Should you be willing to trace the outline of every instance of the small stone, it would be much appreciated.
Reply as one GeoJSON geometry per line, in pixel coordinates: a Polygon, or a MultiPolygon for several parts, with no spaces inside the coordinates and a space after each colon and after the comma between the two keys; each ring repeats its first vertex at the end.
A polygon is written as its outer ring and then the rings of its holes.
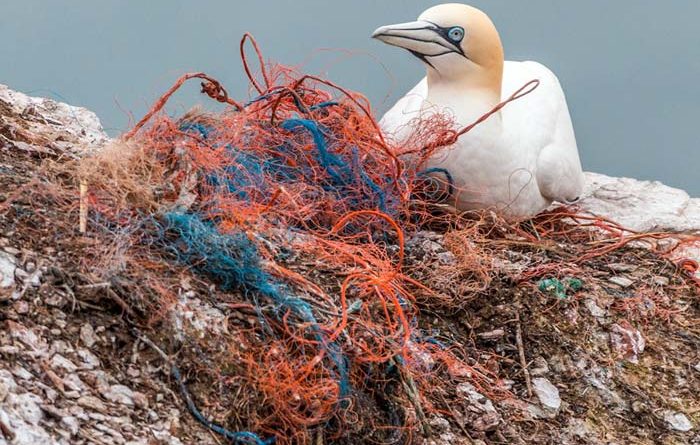
{"type": "Polygon", "coordinates": [[[110,389],[109,376],[103,371],[99,370],[95,370],[88,373],[84,373],[82,376],[83,380],[97,390],[101,394],[108,392],[110,389]]]}
{"type": "Polygon", "coordinates": [[[495,431],[501,422],[501,416],[497,413],[485,413],[473,421],[470,425],[477,431],[486,432],[495,431]]]}
{"type": "Polygon", "coordinates": [[[0,289],[5,288],[9,288],[14,286],[15,282],[16,261],[13,255],[7,252],[0,251],[0,289]]]}
{"type": "Polygon", "coordinates": [[[532,380],[533,388],[540,402],[545,409],[555,412],[557,412],[561,405],[561,400],[558,388],[545,378],[539,377],[532,380]]]}
{"type": "Polygon", "coordinates": [[[19,365],[16,365],[12,370],[12,374],[16,377],[21,380],[30,381],[34,378],[34,375],[28,371],[28,370],[23,367],[19,365]]]}
{"type": "Polygon", "coordinates": [[[71,416],[75,417],[80,420],[86,421],[90,419],[89,418],[83,408],[77,405],[73,405],[68,408],[68,411],[71,416]]]}
{"type": "Polygon", "coordinates": [[[669,429],[682,432],[686,432],[690,431],[693,427],[693,425],[685,414],[671,411],[664,411],[664,419],[666,422],[669,429]]]}
{"type": "Polygon", "coordinates": [[[634,265],[625,263],[611,263],[606,266],[611,270],[617,272],[631,272],[637,269],[639,267],[634,265]]]}
{"type": "Polygon", "coordinates": [[[7,246],[3,248],[4,252],[5,252],[10,255],[17,257],[21,252],[19,249],[13,247],[7,246]]]}
{"type": "Polygon", "coordinates": [[[114,440],[115,439],[117,443],[122,444],[126,441],[125,440],[122,434],[115,430],[109,427],[103,423],[99,423],[94,426],[95,428],[96,429],[104,432],[111,436],[114,440]]]}
{"type": "Polygon", "coordinates": [[[9,332],[10,336],[18,340],[25,345],[35,350],[41,349],[41,341],[39,337],[30,329],[19,323],[9,320],[8,319],[6,323],[7,327],[7,331],[9,332]]]}
{"type": "Polygon", "coordinates": [[[133,394],[132,399],[134,404],[138,407],[142,409],[147,409],[148,407],[148,400],[147,396],[142,393],[134,391],[133,394]]]}
{"type": "Polygon", "coordinates": [[[94,420],[100,422],[104,422],[108,420],[108,416],[99,413],[93,412],[89,412],[88,415],[89,419],[94,420]]]}
{"type": "Polygon", "coordinates": [[[102,394],[104,398],[110,401],[115,403],[119,403],[130,407],[134,406],[134,392],[129,388],[123,385],[113,385],[106,391],[102,394]]]}
{"type": "Polygon", "coordinates": [[[634,281],[627,277],[623,276],[619,275],[621,276],[614,276],[609,278],[608,281],[621,287],[626,288],[631,287],[634,283],[634,281]]]}
{"type": "Polygon", "coordinates": [[[106,412],[107,410],[106,405],[99,399],[93,396],[82,396],[77,401],[78,405],[84,408],[95,411],[102,412],[106,412]]]}
{"type": "Polygon", "coordinates": [[[56,354],[54,353],[62,354],[71,353],[74,351],[73,350],[68,343],[62,340],[55,340],[57,341],[53,341],[50,348],[50,352],[56,354]]]}
{"type": "Polygon", "coordinates": [[[87,369],[94,369],[100,366],[100,360],[93,354],[89,351],[81,348],[76,351],[78,356],[82,361],[83,365],[82,368],[87,369]]]}
{"type": "Polygon", "coordinates": [[[21,301],[17,301],[13,304],[13,308],[17,314],[21,315],[25,315],[29,313],[30,308],[29,303],[23,300],[19,300],[21,301]]]}
{"type": "Polygon", "coordinates": [[[55,419],[59,420],[65,416],[66,414],[61,410],[55,406],[51,404],[45,404],[41,406],[42,410],[55,419]]]}
{"type": "Polygon", "coordinates": [[[484,432],[495,430],[502,421],[501,415],[497,412],[491,400],[482,394],[478,392],[474,386],[468,383],[463,383],[458,385],[456,389],[457,393],[467,398],[470,403],[468,408],[471,412],[478,413],[478,416],[474,418],[470,421],[470,426],[475,430],[484,432]]]}
{"type": "Polygon", "coordinates": [[[584,304],[592,316],[596,318],[602,318],[606,316],[606,311],[598,306],[596,302],[592,299],[589,298],[584,301],[584,304]]]}
{"type": "Polygon", "coordinates": [[[429,422],[430,426],[438,433],[444,432],[448,432],[450,429],[450,424],[448,420],[444,418],[439,416],[434,416],[436,417],[431,418],[429,422]]]}
{"type": "Polygon", "coordinates": [[[78,368],[73,362],[63,356],[59,354],[55,354],[51,360],[51,367],[54,369],[63,370],[69,373],[75,372],[78,368]]]}
{"type": "Polygon", "coordinates": [[[91,348],[97,341],[93,327],[90,323],[86,323],[81,326],[80,331],[80,338],[84,346],[91,348]]]}
{"type": "Polygon", "coordinates": [[[79,391],[67,391],[63,393],[64,397],[70,399],[76,399],[80,398],[81,394],[79,391]]]}
{"type": "Polygon", "coordinates": [[[505,335],[505,331],[502,329],[496,329],[491,331],[478,334],[478,336],[486,340],[495,340],[501,338],[505,335]]]}
{"type": "Polygon", "coordinates": [[[566,429],[571,435],[580,439],[585,439],[591,437],[592,432],[585,421],[581,419],[574,418],[570,418],[568,425],[566,429]]]}
{"type": "Polygon", "coordinates": [[[78,420],[74,417],[70,416],[64,416],[60,421],[60,425],[68,430],[71,436],[76,436],[80,429],[80,424],[78,420]]]}
{"type": "Polygon", "coordinates": [[[0,370],[0,403],[2,403],[8,395],[10,393],[16,391],[17,385],[15,380],[11,373],[6,370],[0,370]]]}
{"type": "Polygon", "coordinates": [[[69,374],[62,379],[63,383],[65,387],[69,390],[75,391],[82,392],[86,390],[86,386],[84,382],[75,374],[69,374]]]}
{"type": "Polygon", "coordinates": [[[639,360],[639,355],[641,355],[645,347],[645,341],[640,331],[631,326],[631,324],[625,320],[615,324],[611,327],[610,338],[611,346],[618,354],[631,363],[636,364],[639,360]]]}

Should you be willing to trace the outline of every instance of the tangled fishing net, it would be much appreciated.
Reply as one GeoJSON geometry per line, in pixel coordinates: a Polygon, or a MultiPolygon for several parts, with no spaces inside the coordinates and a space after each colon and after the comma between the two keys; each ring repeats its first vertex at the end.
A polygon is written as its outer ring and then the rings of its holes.
{"type": "Polygon", "coordinates": [[[416,431],[426,432],[426,412],[446,411],[443,387],[466,380],[494,398],[509,396],[496,374],[468,357],[462,346],[433,337],[418,308],[455,308],[461,304],[453,293],[467,297],[487,289],[492,278],[492,249],[561,239],[587,246],[584,251],[557,251],[561,260],[535,264],[514,279],[532,286],[539,278],[548,278],[556,290],[566,276],[576,276],[578,264],[639,240],[654,240],[654,235],[631,233],[611,223],[563,209],[539,217],[529,229],[486,216],[469,219],[434,214],[427,199],[435,186],[421,167],[422,161],[537,85],[534,80],[470,127],[457,131],[439,116],[420,123],[410,140],[396,147],[383,138],[366,99],[318,77],[302,75],[280,65],[265,65],[259,51],[260,75],[254,76],[243,51],[248,35],[241,42],[241,56],[256,98],[242,104],[232,99],[220,83],[202,73],[184,75],[134,128],[111,146],[54,176],[70,193],[53,191],[55,202],[64,207],[66,220],[87,216],[88,235],[95,239],[81,261],[96,281],[110,281],[117,300],[139,329],[159,328],[188,294],[207,295],[214,305],[227,313],[225,330],[204,338],[188,331],[162,335],[172,375],[190,411],[204,425],[237,444],[308,444],[320,430],[328,440],[347,438],[409,443],[416,431]],[[450,229],[444,239],[455,261],[432,271],[421,268],[420,260],[406,267],[405,239],[427,226],[450,229]],[[202,79],[202,92],[230,107],[218,114],[194,110],[176,119],[159,113],[171,95],[189,79],[202,79]],[[82,211],[75,206],[75,179],[83,184],[82,211]],[[202,411],[227,412],[216,423],[202,411]],[[427,287],[417,277],[441,276],[427,287]],[[170,357],[179,350],[181,356],[195,357],[186,363],[170,357]],[[602,242],[595,236],[601,229],[609,234],[602,242]],[[187,382],[209,382],[195,390],[187,382]]]}

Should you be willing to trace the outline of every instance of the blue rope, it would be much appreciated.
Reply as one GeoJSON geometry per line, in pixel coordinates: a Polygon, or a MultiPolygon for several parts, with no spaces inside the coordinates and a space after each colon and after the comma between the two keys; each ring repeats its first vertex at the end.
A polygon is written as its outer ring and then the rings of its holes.
{"type": "Polygon", "coordinates": [[[427,176],[432,173],[440,173],[444,174],[447,180],[448,184],[448,196],[454,196],[454,180],[452,176],[448,170],[444,168],[430,168],[425,170],[424,170],[417,173],[417,176],[421,177],[423,176],[427,176]]]}
{"type": "Polygon", "coordinates": [[[289,310],[301,319],[303,323],[310,325],[313,335],[321,346],[326,351],[336,370],[341,399],[349,395],[349,374],[347,361],[338,345],[329,341],[321,329],[309,303],[299,298],[288,296],[285,289],[274,281],[272,277],[262,268],[257,247],[243,232],[222,235],[212,224],[204,221],[197,215],[175,212],[164,214],[165,226],[163,233],[169,232],[178,234],[176,244],[170,246],[179,263],[192,267],[196,272],[210,277],[217,281],[224,290],[242,289],[246,296],[257,293],[269,298],[276,304],[278,313],[283,313],[289,310]]]}

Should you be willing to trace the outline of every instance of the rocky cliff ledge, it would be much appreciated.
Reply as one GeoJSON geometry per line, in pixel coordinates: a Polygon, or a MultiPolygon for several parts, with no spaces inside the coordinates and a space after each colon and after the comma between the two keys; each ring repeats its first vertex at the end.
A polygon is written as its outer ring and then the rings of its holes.
{"type": "MultiPolygon", "coordinates": [[[[587,267],[592,280],[580,289],[558,288],[556,284],[517,288],[512,275],[548,252],[525,250],[498,252],[490,287],[464,306],[457,315],[432,326],[461,340],[463,348],[476,352],[472,359],[483,363],[504,379],[514,397],[492,401],[468,382],[445,391],[452,403],[451,412],[429,414],[431,435],[414,443],[428,445],[509,443],[594,444],[660,444],[700,443],[700,329],[700,304],[696,288],[669,262],[655,257],[642,248],[631,247],[587,267]]],[[[79,157],[109,141],[94,113],[84,109],[25,95],[0,85],[0,324],[0,445],[61,444],[216,444],[225,443],[192,419],[161,359],[129,328],[125,311],[109,293],[109,283],[88,284],[77,282],[63,244],[55,238],[40,239],[41,228],[50,223],[51,215],[18,197],[22,188],[41,181],[40,166],[44,161],[58,162],[79,157]]],[[[589,173],[587,191],[580,204],[582,210],[613,220],[631,230],[700,233],[700,200],[663,184],[589,173]]],[[[225,326],[242,316],[228,313],[207,299],[207,289],[189,288],[171,310],[174,329],[192,328],[205,336],[225,335],[225,326]]],[[[441,233],[420,232],[407,243],[407,258],[430,279],[430,265],[454,261],[454,253],[441,233]]],[[[208,416],[223,422],[232,407],[209,406],[208,416]]],[[[700,250],[685,249],[682,256],[700,258],[700,250]]],[[[72,233],[77,246],[91,242],[72,233]]],[[[206,398],[195,395],[196,402],[206,407],[206,398]]],[[[441,283],[447,294],[455,283],[441,283]]]]}

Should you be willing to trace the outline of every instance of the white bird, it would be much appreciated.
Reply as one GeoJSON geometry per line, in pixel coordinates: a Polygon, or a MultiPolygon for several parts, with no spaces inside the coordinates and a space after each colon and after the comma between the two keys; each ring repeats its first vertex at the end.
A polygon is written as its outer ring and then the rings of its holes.
{"type": "Polygon", "coordinates": [[[426,64],[427,76],[389,110],[379,123],[387,138],[398,143],[405,141],[419,121],[432,113],[450,114],[458,128],[471,124],[531,80],[538,79],[541,84],[532,93],[511,103],[466,134],[462,135],[453,146],[439,151],[428,160],[425,168],[446,169],[452,178],[454,189],[451,204],[459,211],[491,209],[512,220],[527,219],[547,208],[553,201],[568,203],[575,201],[582,192],[584,180],[572,123],[564,94],[557,78],[548,68],[536,62],[504,62],[503,48],[498,32],[488,16],[476,8],[461,4],[443,4],[428,9],[414,22],[379,27],[372,36],[388,44],[406,49],[426,64]]]}

